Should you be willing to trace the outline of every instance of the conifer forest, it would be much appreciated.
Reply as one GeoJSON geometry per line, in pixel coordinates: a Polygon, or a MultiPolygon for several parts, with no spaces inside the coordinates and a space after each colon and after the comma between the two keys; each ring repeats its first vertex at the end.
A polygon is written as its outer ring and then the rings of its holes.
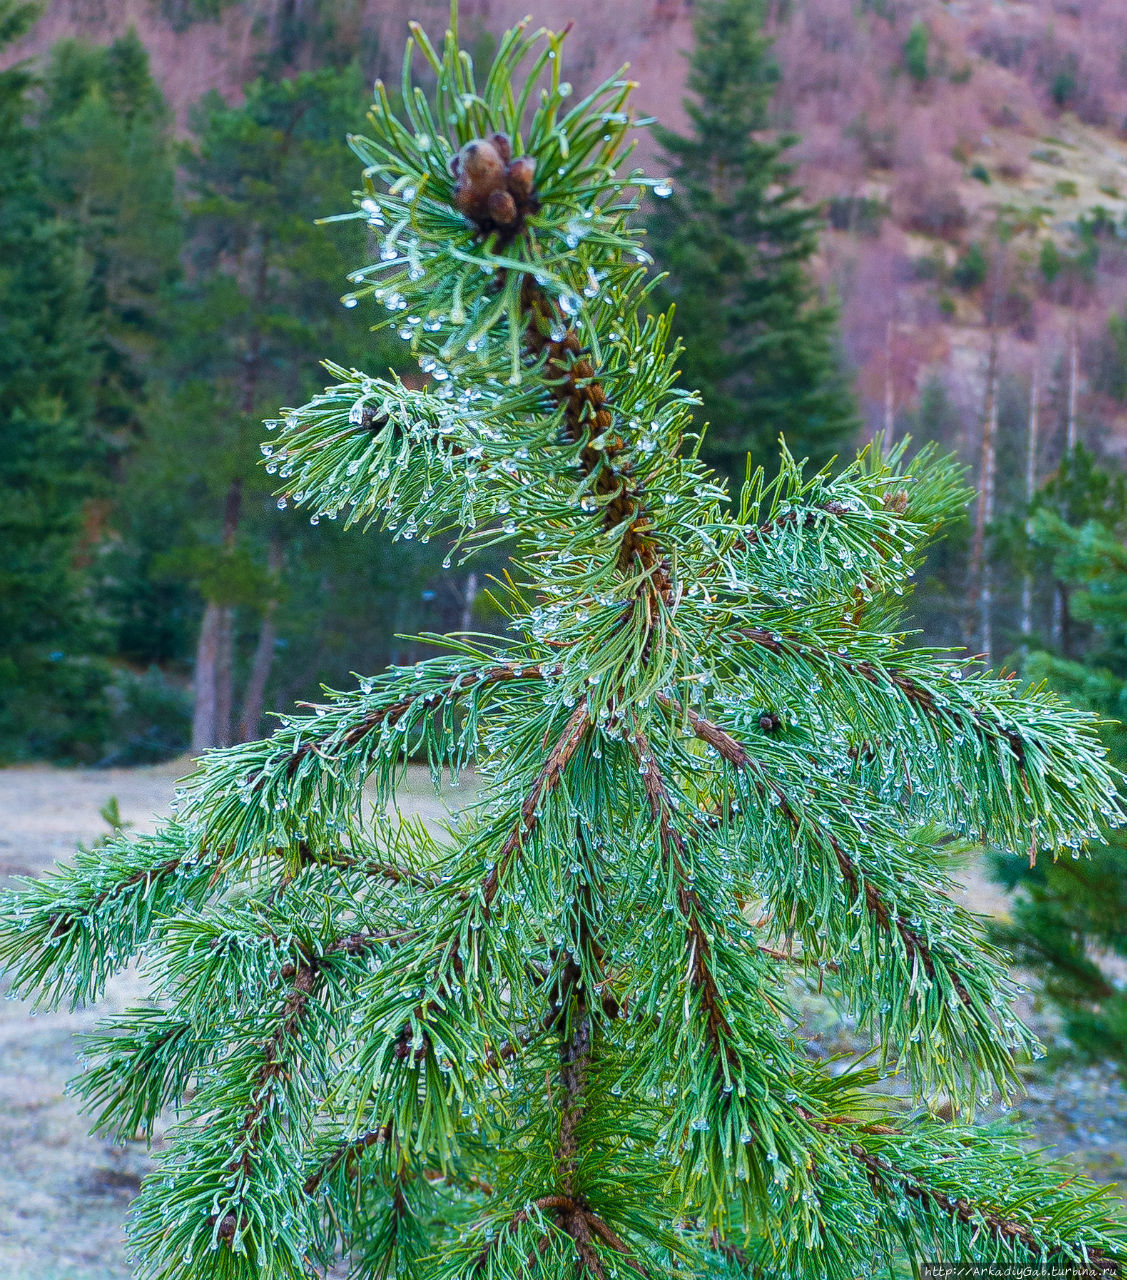
{"type": "Polygon", "coordinates": [[[1127,1277],[1127,11],[1120,0],[412,0],[0,0],[0,809],[0,1280],[739,1280],[1127,1277]]]}

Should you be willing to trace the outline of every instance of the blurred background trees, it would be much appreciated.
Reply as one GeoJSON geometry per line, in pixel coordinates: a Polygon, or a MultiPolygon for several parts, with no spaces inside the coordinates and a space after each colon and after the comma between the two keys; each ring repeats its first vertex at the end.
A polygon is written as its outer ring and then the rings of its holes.
{"type": "MultiPolygon", "coordinates": [[[[1052,566],[1053,577],[1064,589],[1060,619],[1067,651],[1030,652],[1023,665],[1029,677],[1045,680],[1071,700],[1107,716],[1102,735],[1117,766],[1127,765],[1127,615],[1127,480],[1096,465],[1091,454],[1079,445],[1039,494],[1032,529],[1033,546],[1052,566]]],[[[1122,1070],[1127,1069],[1127,991],[1121,979],[1127,957],[1127,832],[1118,831],[1092,849],[1090,857],[1038,862],[1027,867],[1011,858],[995,858],[995,876],[1008,887],[1018,889],[1012,922],[996,929],[1000,941],[1035,974],[1038,984],[1060,1014],[1065,1046],[1087,1061],[1102,1062],[1111,1056],[1122,1070]]]]}
{"type": "MultiPolygon", "coordinates": [[[[192,108],[187,136],[179,141],[141,42],[132,30],[105,46],[68,38],[52,46],[41,66],[16,65],[0,81],[5,170],[0,185],[3,458],[0,462],[0,597],[6,622],[0,640],[0,757],[42,756],[82,762],[138,762],[258,735],[266,711],[357,670],[377,670],[400,646],[394,634],[467,616],[464,581],[442,582],[442,550],[342,538],[278,511],[259,451],[263,418],[310,395],[320,375],[309,351],[372,367],[396,362],[395,339],[375,338],[339,304],[341,262],[357,260],[365,232],[352,222],[318,226],[315,219],[340,211],[324,200],[353,181],[354,163],[344,138],[362,125],[368,89],[354,59],[287,74],[275,53],[233,106],[213,92],[192,108]]],[[[34,8],[4,2],[2,28],[11,40],[34,22],[34,8]]],[[[332,23],[317,28],[321,42],[332,41],[332,23]]]]}
{"type": "Polygon", "coordinates": [[[656,132],[672,183],[654,190],[664,201],[650,221],[651,250],[666,273],[664,293],[677,307],[675,322],[686,349],[682,361],[686,384],[701,391],[701,421],[709,423],[702,455],[738,487],[744,477],[747,456],[772,473],[778,458],[780,433],[796,458],[808,457],[816,467],[852,448],[860,425],[838,351],[835,308],[821,300],[808,268],[818,246],[819,216],[803,199],[784,156],[798,138],[767,134],[770,102],[780,74],[764,29],[763,6],[755,0],[714,0],[699,7],[685,106],[690,128],[685,136],[658,125],[656,132]]]}

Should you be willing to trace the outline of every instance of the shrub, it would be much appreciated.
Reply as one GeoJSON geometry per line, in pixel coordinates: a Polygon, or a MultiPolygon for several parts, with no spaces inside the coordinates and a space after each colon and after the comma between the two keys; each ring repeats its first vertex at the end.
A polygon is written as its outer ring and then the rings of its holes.
{"type": "Polygon", "coordinates": [[[978,242],[973,242],[959,259],[951,272],[951,278],[954,284],[961,289],[968,292],[981,286],[986,279],[988,268],[987,256],[978,242]]]}
{"type": "Polygon", "coordinates": [[[834,230],[851,232],[866,237],[876,237],[880,235],[882,222],[889,212],[887,205],[880,201],[870,197],[846,195],[833,197],[826,203],[826,216],[829,224],[834,230]]]}
{"type": "Polygon", "coordinates": [[[107,750],[100,761],[102,765],[128,766],[157,763],[183,754],[189,747],[191,724],[191,697],[185,686],[170,679],[155,666],[140,674],[127,669],[120,671],[108,691],[111,713],[107,750]]]}
{"type": "Polygon", "coordinates": [[[893,200],[893,206],[900,220],[910,229],[922,234],[953,241],[968,225],[968,214],[950,177],[923,168],[907,175],[897,185],[893,200]]]}
{"type": "Polygon", "coordinates": [[[903,49],[903,59],[905,68],[912,79],[918,86],[926,82],[930,74],[929,61],[929,31],[927,25],[921,21],[916,21],[911,28],[903,49]]]}

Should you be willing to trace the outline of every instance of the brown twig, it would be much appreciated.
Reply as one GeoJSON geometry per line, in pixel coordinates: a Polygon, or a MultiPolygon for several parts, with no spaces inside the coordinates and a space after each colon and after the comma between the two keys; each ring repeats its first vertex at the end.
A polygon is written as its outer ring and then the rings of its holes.
{"type": "Polygon", "coordinates": [[[736,541],[735,547],[739,548],[741,543],[749,547],[756,546],[764,537],[768,537],[782,527],[801,523],[804,528],[814,527],[818,522],[820,512],[836,517],[846,515],[850,509],[839,501],[830,500],[799,510],[793,509],[757,526],[748,527],[742,539],[736,541]]]}
{"type": "Polygon", "coordinates": [[[392,1127],[389,1123],[367,1132],[342,1144],[308,1176],[303,1186],[303,1191],[306,1196],[312,1197],[324,1181],[329,1176],[342,1164],[352,1165],[359,1156],[371,1146],[388,1142],[391,1138],[392,1127]]]}
{"type": "MultiPolygon", "coordinates": [[[[596,1237],[622,1257],[626,1265],[643,1277],[650,1274],[634,1256],[630,1248],[605,1221],[580,1199],[571,1195],[552,1193],[533,1201],[534,1208],[551,1214],[556,1226],[570,1237],[577,1250],[581,1271],[603,1280],[607,1272],[594,1246],[596,1237]]],[[[508,1220],[503,1230],[479,1255],[475,1267],[475,1273],[484,1270],[490,1257],[506,1238],[531,1219],[532,1215],[528,1210],[519,1210],[508,1220]]],[[[548,1238],[543,1235],[537,1243],[537,1250],[542,1253],[548,1238]]]]}
{"type": "MultiPolygon", "coordinates": [[[[899,1168],[854,1142],[849,1144],[849,1152],[864,1169],[874,1193],[879,1196],[889,1184],[894,1184],[904,1196],[925,1205],[932,1205],[963,1224],[989,1233],[993,1238],[1011,1246],[1018,1243],[1034,1255],[1041,1256],[1045,1244],[1027,1223],[993,1209],[976,1204],[964,1196],[955,1195],[932,1186],[916,1174],[899,1168]]],[[[1099,1268],[1101,1274],[1111,1277],[1122,1275],[1120,1264],[1099,1249],[1088,1252],[1088,1264],[1099,1268]]],[[[831,1122],[815,1122],[814,1127],[826,1132],[831,1126],[831,1122]]]]}
{"type": "Polygon", "coordinates": [[[502,879],[527,837],[537,825],[539,807],[543,801],[558,785],[566,768],[590,726],[589,708],[585,698],[579,701],[568,720],[559,738],[549,753],[522,804],[518,822],[499,850],[492,868],[487,874],[482,884],[482,892],[487,912],[491,906],[502,879]]]}
{"type": "Polygon", "coordinates": [[[545,358],[544,377],[553,396],[564,411],[564,430],[569,442],[578,443],[588,437],[579,455],[583,475],[593,477],[593,490],[599,501],[604,529],[623,529],[617,565],[624,574],[640,567],[652,583],[653,589],[667,599],[673,598],[670,572],[654,538],[648,534],[649,522],[642,487],[633,474],[626,437],[614,431],[613,407],[575,328],[567,324],[560,338],[552,336],[564,318],[530,274],[522,279],[522,301],[528,320],[525,332],[525,350],[535,359],[545,358]]]}
{"type": "Polygon", "coordinates": [[[644,733],[636,727],[630,744],[642,775],[652,818],[658,827],[663,859],[676,878],[678,908],[684,921],[690,956],[689,982],[700,992],[709,1038],[714,1048],[731,1065],[737,1065],[738,1059],[733,1044],[732,1030],[722,1010],[722,999],[709,965],[711,946],[708,933],[701,921],[701,903],[694,889],[690,889],[684,861],[685,851],[683,837],[673,821],[673,809],[663,776],[644,733]]]}
{"type": "MultiPolygon", "coordinates": [[[[497,665],[469,675],[461,674],[451,679],[446,689],[419,696],[403,698],[363,717],[335,741],[340,750],[354,747],[372,732],[386,724],[394,727],[417,703],[429,709],[473,692],[483,687],[516,680],[535,680],[543,677],[542,669],[536,664],[527,665],[516,661],[497,665]]],[[[304,742],[292,752],[286,766],[287,777],[292,777],[303,760],[311,753],[320,753],[331,734],[324,739],[317,739],[304,742]]],[[[263,782],[267,775],[265,770],[246,784],[252,789],[263,782]]]]}

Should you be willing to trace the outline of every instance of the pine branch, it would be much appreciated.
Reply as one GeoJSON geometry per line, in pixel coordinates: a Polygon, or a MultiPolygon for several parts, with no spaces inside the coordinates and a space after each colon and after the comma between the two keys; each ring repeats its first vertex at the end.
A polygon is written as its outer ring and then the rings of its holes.
{"type": "Polygon", "coordinates": [[[935,691],[906,672],[897,670],[892,664],[877,665],[867,660],[851,661],[793,637],[781,637],[759,628],[744,628],[740,635],[755,646],[777,655],[791,655],[811,661],[825,669],[835,670],[846,676],[856,676],[879,689],[894,689],[901,694],[910,706],[942,724],[948,730],[977,732],[998,751],[1008,748],[1020,771],[1025,772],[1026,743],[1022,734],[1015,729],[1006,726],[988,713],[973,707],[966,709],[939,706],[935,691]]]}
{"type": "Polygon", "coordinates": [[[14,994],[36,992],[37,1005],[54,1005],[67,994],[73,1006],[99,998],[107,979],[164,929],[162,915],[185,905],[201,905],[218,891],[220,870],[229,854],[226,845],[199,844],[184,826],[172,822],[156,836],[117,837],[96,849],[80,851],[74,862],[41,879],[24,881],[21,889],[0,897],[0,957],[14,994]]]}
{"type": "Polygon", "coordinates": [[[528,836],[536,826],[540,806],[559,784],[566,768],[582,741],[590,726],[589,710],[585,699],[580,701],[571,714],[561,735],[549,753],[521,806],[519,822],[498,851],[495,862],[482,883],[481,894],[486,910],[487,917],[499,887],[528,836]]]}
{"type": "MultiPolygon", "coordinates": [[[[746,772],[754,778],[756,791],[762,796],[772,795],[798,839],[807,828],[832,851],[851,901],[862,900],[880,929],[885,932],[895,931],[910,961],[918,958],[929,978],[934,980],[936,973],[934,957],[929,943],[909,921],[889,907],[879,890],[869,881],[863,878],[856,862],[833,833],[820,828],[803,814],[780,785],[766,775],[762,768],[749,754],[744,746],[725,730],[691,710],[687,710],[687,720],[696,736],[716,750],[734,769],[746,772]]],[[[973,1001],[961,978],[953,973],[952,981],[959,998],[968,1007],[973,1001]]],[[[671,699],[664,699],[665,704],[678,712],[682,709],[671,699]]]]}
{"type": "MultiPolygon", "coordinates": [[[[240,1170],[247,1180],[253,1177],[256,1150],[266,1118],[274,1103],[274,1095],[278,1083],[289,1075],[291,1069],[286,1057],[286,1049],[303,1030],[310,1003],[317,996],[325,958],[337,952],[356,957],[385,939],[358,932],[335,939],[320,958],[304,954],[280,968],[280,974],[289,986],[274,1030],[261,1049],[262,1060],[251,1084],[251,1104],[240,1124],[242,1138],[237,1156],[226,1167],[230,1171],[240,1170]]],[[[240,1225],[240,1213],[237,1205],[228,1211],[219,1222],[217,1237],[231,1244],[240,1225]]]]}
{"type": "Polygon", "coordinates": [[[413,731],[421,732],[435,769],[448,760],[459,765],[466,744],[475,740],[482,700],[504,683],[540,683],[544,674],[536,664],[516,661],[483,665],[479,652],[428,661],[365,683],[359,694],[337,695],[331,703],[316,707],[314,716],[290,718],[271,739],[207,754],[192,779],[184,807],[184,821],[199,827],[198,840],[229,846],[235,864],[280,848],[339,847],[341,829],[351,829],[362,805],[361,781],[372,778],[380,803],[390,799],[391,783],[413,731]],[[453,707],[463,707],[462,724],[454,725],[453,707]],[[418,690],[404,694],[407,682],[418,690]]]}
{"type": "Polygon", "coordinates": [[[732,1029],[722,1011],[722,1000],[714,977],[709,967],[710,940],[701,920],[701,904],[696,892],[688,887],[684,841],[673,820],[673,809],[663,776],[644,733],[635,726],[631,742],[631,749],[644,780],[644,787],[652,818],[657,825],[664,860],[676,883],[678,909],[686,929],[686,942],[689,954],[689,981],[700,992],[708,1034],[717,1062],[717,1076],[723,1079],[724,1073],[720,1060],[725,1060],[730,1068],[738,1069],[739,1063],[732,1044],[732,1029]]]}
{"type": "MultiPolygon", "coordinates": [[[[565,319],[529,275],[522,276],[522,304],[529,317],[525,345],[535,359],[545,358],[544,376],[563,411],[565,433],[572,442],[583,446],[578,459],[584,474],[595,478],[595,492],[601,500],[601,522],[609,532],[626,525],[619,548],[618,568],[628,574],[637,566],[647,573],[656,567],[659,555],[653,541],[641,532],[648,522],[624,435],[611,434],[614,420],[611,403],[575,328],[566,326],[561,337],[551,337],[565,319]]],[[[661,571],[653,589],[668,598],[671,589],[667,570],[661,571]]]]}
{"type": "MultiPolygon", "coordinates": [[[[1022,1174],[1035,1174],[1023,1153],[1014,1147],[1002,1152],[1011,1164],[1010,1182],[1003,1180],[976,1196],[962,1190],[953,1192],[938,1181],[935,1172],[944,1170],[944,1160],[935,1161],[935,1153],[924,1150],[922,1168],[908,1168],[903,1160],[908,1144],[919,1135],[894,1125],[858,1122],[845,1117],[833,1116],[820,1119],[807,1117],[815,1130],[847,1142],[846,1150],[862,1170],[877,1199],[886,1203],[901,1196],[918,1207],[924,1220],[935,1215],[958,1228],[967,1228],[971,1243],[984,1236],[1004,1248],[1006,1257],[1016,1258],[1019,1247],[1032,1259],[1075,1264],[1082,1259],[1102,1275],[1120,1276],[1123,1263],[1102,1246],[1085,1244],[1081,1232],[1088,1222],[1071,1226],[1081,1238],[1069,1239],[1061,1214],[1068,1215],[1067,1185],[1076,1176],[1062,1166],[1046,1170],[1035,1191],[1015,1184],[1022,1174]],[[1055,1172],[1062,1180],[1055,1184],[1049,1180],[1055,1172]],[[1062,1199],[1059,1204],[1052,1203],[1054,1195],[1062,1199]]],[[[989,1150],[990,1137],[974,1129],[946,1126],[947,1161],[989,1150]]]]}
{"type": "Polygon", "coordinates": [[[308,1197],[315,1196],[324,1182],[339,1168],[343,1168],[347,1171],[351,1170],[360,1156],[373,1146],[385,1144],[392,1138],[393,1128],[389,1123],[377,1128],[369,1130],[340,1144],[335,1151],[320,1163],[308,1176],[303,1185],[303,1193],[308,1197]]]}

